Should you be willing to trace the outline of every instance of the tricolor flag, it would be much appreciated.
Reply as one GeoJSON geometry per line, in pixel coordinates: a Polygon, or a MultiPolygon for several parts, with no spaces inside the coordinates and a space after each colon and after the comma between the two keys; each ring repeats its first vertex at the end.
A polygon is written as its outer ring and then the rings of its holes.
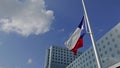
{"type": "Polygon", "coordinates": [[[70,37],[65,43],[66,47],[73,52],[74,52],[75,55],[77,53],[77,49],[81,47],[83,47],[83,36],[85,35],[84,28],[85,23],[84,22],[84,15],[79,25],[74,32],[70,37]]]}

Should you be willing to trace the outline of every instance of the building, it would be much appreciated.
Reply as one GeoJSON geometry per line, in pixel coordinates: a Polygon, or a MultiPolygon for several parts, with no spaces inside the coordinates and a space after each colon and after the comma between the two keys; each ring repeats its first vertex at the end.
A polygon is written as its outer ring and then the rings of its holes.
{"type": "Polygon", "coordinates": [[[120,62],[118,63],[117,63],[109,67],[110,68],[120,68],[120,62]]]}
{"type": "Polygon", "coordinates": [[[77,55],[74,55],[73,52],[72,52],[66,48],[64,48],[56,46],[51,46],[47,51],[46,55],[45,68],[66,68],[67,64],[68,65],[78,57],[81,53],[79,51],[77,55]]]}
{"type": "MultiPolygon", "coordinates": [[[[100,61],[102,68],[107,68],[118,63],[119,61],[120,63],[120,23],[117,24],[119,25],[117,25],[107,33],[101,38],[96,42],[96,45],[100,60],[100,61]]],[[[65,68],[97,68],[97,64],[94,52],[92,47],[91,47],[83,53],[74,61],[65,68]]],[[[117,67],[114,68],[119,68],[120,66],[119,64],[117,67]]]]}

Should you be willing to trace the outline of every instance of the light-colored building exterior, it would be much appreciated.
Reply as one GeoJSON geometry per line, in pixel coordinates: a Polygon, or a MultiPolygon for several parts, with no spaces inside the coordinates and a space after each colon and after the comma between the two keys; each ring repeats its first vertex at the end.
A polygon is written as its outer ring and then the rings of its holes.
{"type": "MultiPolygon", "coordinates": [[[[100,60],[100,61],[102,68],[107,68],[119,62],[120,62],[120,23],[117,24],[119,25],[117,25],[107,33],[101,38],[96,42],[96,45],[100,60]]],[[[90,48],[83,53],[74,61],[65,68],[97,68],[97,64],[93,49],[91,46],[90,48]]]]}
{"type": "Polygon", "coordinates": [[[120,62],[117,63],[109,67],[110,68],[120,68],[120,62]]]}
{"type": "Polygon", "coordinates": [[[77,55],[74,55],[73,52],[72,52],[66,48],[64,48],[56,46],[51,46],[47,51],[46,55],[45,68],[66,68],[67,64],[68,65],[78,57],[81,53],[79,51],[77,55]]]}

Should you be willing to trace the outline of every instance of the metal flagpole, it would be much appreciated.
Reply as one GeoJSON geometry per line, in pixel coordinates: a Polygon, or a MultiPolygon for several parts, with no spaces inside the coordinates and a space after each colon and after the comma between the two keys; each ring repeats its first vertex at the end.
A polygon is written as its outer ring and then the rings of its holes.
{"type": "Polygon", "coordinates": [[[101,68],[100,62],[96,48],[95,43],[93,36],[93,35],[90,24],[87,14],[86,8],[85,7],[84,0],[82,0],[83,8],[84,8],[85,16],[87,21],[88,29],[89,30],[92,43],[95,54],[95,55],[97,62],[98,68],[101,68]]]}

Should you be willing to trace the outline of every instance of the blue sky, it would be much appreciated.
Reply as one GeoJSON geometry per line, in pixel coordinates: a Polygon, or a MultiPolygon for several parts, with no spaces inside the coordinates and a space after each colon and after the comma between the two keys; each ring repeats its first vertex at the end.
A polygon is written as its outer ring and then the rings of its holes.
{"type": "MultiPolygon", "coordinates": [[[[71,33],[75,30],[79,23],[84,13],[82,6],[81,0],[0,0],[0,48],[0,68],[42,68],[44,67],[45,55],[46,49],[53,45],[65,47],[64,42],[70,37],[71,33]]],[[[120,22],[120,11],[119,7],[120,5],[120,1],[118,0],[85,0],[85,4],[87,9],[88,15],[96,41],[112,28],[118,23],[120,22]]],[[[88,36],[89,35],[85,36],[85,43],[84,47],[79,49],[80,50],[85,51],[89,46],[90,40],[88,36]]]]}

